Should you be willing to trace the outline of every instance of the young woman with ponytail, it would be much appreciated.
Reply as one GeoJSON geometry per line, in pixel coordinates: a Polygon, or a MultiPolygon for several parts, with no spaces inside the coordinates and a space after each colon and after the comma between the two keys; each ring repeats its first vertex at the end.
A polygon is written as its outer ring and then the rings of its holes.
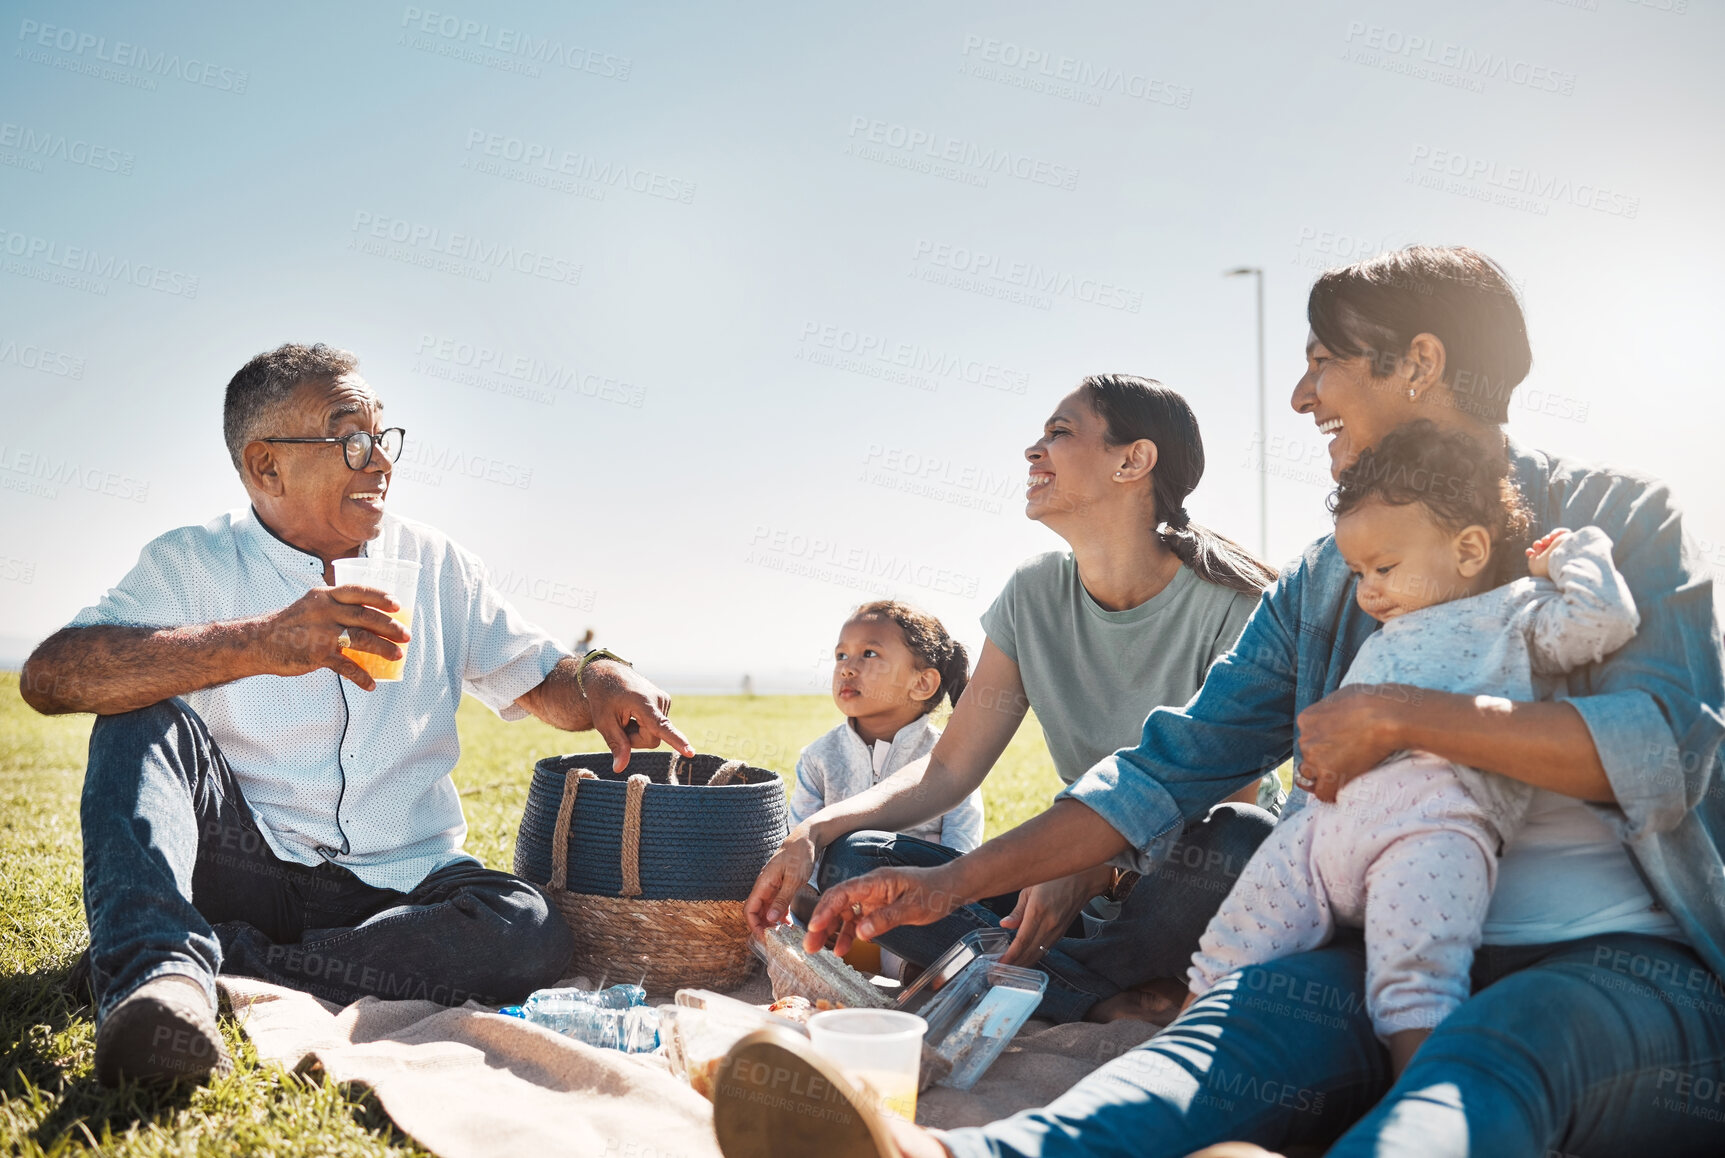
{"type": "MultiPolygon", "coordinates": [[[[1088,377],[1060,402],[1029,449],[1026,514],[1066,540],[1067,549],[1036,556],[1020,566],[982,620],[987,636],[975,673],[933,751],[865,792],[799,817],[790,835],[758,880],[746,908],[756,930],[781,921],[798,886],[815,876],[822,888],[881,867],[945,864],[963,850],[908,834],[977,791],[1031,708],[1035,709],[1058,774],[1068,785],[1116,749],[1134,746],[1153,707],[1187,703],[1214,659],[1230,649],[1275,572],[1236,543],[1191,521],[1184,504],[1204,473],[1204,453],[1195,415],[1180,394],[1150,379],[1118,374],[1088,377]]],[[[1172,866],[1141,883],[1106,866],[963,907],[933,925],[900,927],[878,940],[885,949],[924,966],[967,931],[991,925],[1016,931],[1006,962],[1041,968],[1051,979],[1040,1014],[1061,1021],[1172,1018],[1185,988],[1179,981],[1209,919],[1274,820],[1249,787],[1186,828],[1172,866]]],[[[1275,783],[1269,777],[1264,803],[1275,807],[1275,783]]]]}

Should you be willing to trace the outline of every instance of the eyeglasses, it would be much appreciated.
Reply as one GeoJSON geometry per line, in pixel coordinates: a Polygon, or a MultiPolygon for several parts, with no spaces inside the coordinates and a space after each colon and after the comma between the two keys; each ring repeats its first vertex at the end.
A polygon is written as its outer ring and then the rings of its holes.
{"type": "Polygon", "coordinates": [[[346,464],[352,470],[363,470],[371,461],[374,449],[381,449],[384,456],[392,465],[397,461],[405,440],[405,429],[397,427],[387,429],[375,436],[369,432],[359,431],[343,437],[309,438],[272,437],[256,440],[268,443],[341,443],[346,464]]]}

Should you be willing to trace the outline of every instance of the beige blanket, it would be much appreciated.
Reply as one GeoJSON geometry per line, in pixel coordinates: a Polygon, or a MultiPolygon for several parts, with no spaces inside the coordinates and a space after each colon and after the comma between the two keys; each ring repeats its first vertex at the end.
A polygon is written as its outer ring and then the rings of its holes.
{"type": "MultiPolygon", "coordinates": [[[[368,1087],[401,1131],[442,1158],[489,1158],[519,1154],[589,1158],[709,1158],[716,1155],[709,1104],[669,1072],[662,1059],[589,1047],[517,1019],[497,1016],[474,1005],[453,1010],[422,1001],[386,1001],[369,998],[343,1009],[300,992],[245,978],[223,977],[219,981],[259,1056],[295,1070],[319,1068],[336,1081],[368,1087]]],[[[917,1118],[924,1126],[953,1127],[987,1122],[1053,1099],[1090,1070],[1149,1037],[1153,1028],[1142,1023],[1051,1025],[1033,1020],[971,1092],[937,1087],[921,1095],[917,1118]]],[[[772,1000],[760,974],[734,996],[757,1004],[772,1000]]]]}

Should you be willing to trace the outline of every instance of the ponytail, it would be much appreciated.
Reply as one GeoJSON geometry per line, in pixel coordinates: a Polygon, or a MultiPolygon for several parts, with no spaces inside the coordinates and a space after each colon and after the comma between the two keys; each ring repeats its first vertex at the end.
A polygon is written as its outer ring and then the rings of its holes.
{"type": "Polygon", "coordinates": [[[907,648],[920,668],[936,670],[941,680],[934,694],[924,701],[923,710],[925,716],[936,709],[943,698],[955,706],[968,683],[968,655],[964,646],[952,638],[936,617],[909,605],[895,600],[880,600],[862,604],[851,613],[851,619],[876,618],[888,620],[901,629],[907,648]]]}
{"type": "Polygon", "coordinates": [[[1205,526],[1191,522],[1184,507],[1180,506],[1165,518],[1157,533],[1163,544],[1202,580],[1255,596],[1277,578],[1277,572],[1236,542],[1205,526]]]}
{"type": "Polygon", "coordinates": [[[1183,503],[1202,478],[1205,465],[1204,451],[1196,418],[1186,400],[1177,392],[1153,380],[1123,373],[1087,376],[1081,384],[1094,410],[1105,421],[1107,442],[1118,447],[1144,438],[1156,443],[1158,454],[1152,477],[1158,537],[1171,552],[1203,580],[1250,595],[1257,595],[1278,576],[1275,570],[1233,540],[1190,520],[1183,503]]]}
{"type": "Polygon", "coordinates": [[[936,666],[941,676],[941,686],[929,702],[931,712],[943,695],[954,708],[968,684],[968,654],[962,643],[952,639],[950,652],[944,663],[936,666]]]}

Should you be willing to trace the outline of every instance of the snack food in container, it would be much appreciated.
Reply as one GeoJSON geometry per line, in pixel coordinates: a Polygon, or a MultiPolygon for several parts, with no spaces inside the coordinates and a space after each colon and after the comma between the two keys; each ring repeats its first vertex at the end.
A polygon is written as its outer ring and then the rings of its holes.
{"type": "Polygon", "coordinates": [[[951,1074],[939,1080],[941,1084],[968,1091],[996,1059],[1040,1004],[1049,979],[1042,972],[1001,964],[996,956],[990,955],[975,958],[920,1011],[928,1024],[927,1041],[951,1066],[951,1074]]]}
{"type": "Polygon", "coordinates": [[[806,1026],[791,1018],[783,1017],[725,995],[703,990],[685,989],[677,992],[674,1003],[660,1006],[660,1036],[672,1072],[711,1101],[717,1069],[730,1047],[749,1033],[771,1024],[807,1036],[806,1026]]]}
{"type": "Polygon", "coordinates": [[[812,955],[803,950],[804,930],[788,925],[778,925],[754,940],[754,950],[766,963],[775,998],[805,996],[819,1008],[887,1008],[893,1004],[892,998],[826,948],[812,955]]]}

